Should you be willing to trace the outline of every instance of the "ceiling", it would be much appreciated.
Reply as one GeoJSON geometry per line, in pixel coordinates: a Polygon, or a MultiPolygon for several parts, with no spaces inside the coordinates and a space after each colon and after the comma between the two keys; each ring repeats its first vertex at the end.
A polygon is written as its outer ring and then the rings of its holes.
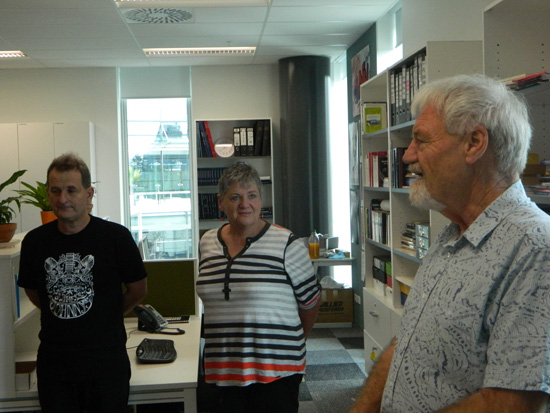
{"type": "MultiPolygon", "coordinates": [[[[0,50],[22,50],[28,58],[0,59],[0,69],[96,67],[191,66],[197,65],[272,64],[285,57],[304,55],[329,56],[332,60],[343,54],[376,20],[387,12],[397,0],[203,0],[199,1],[181,0],[167,0],[151,3],[149,7],[177,9],[189,18],[182,23],[130,23],[123,15],[128,9],[118,7],[113,0],[0,0],[0,50]],[[257,46],[255,56],[220,56],[146,57],[142,48],[219,47],[257,46]]],[[[133,4],[144,4],[143,0],[137,0],[133,4]]],[[[159,10],[162,15],[167,10],[159,10]]]]}

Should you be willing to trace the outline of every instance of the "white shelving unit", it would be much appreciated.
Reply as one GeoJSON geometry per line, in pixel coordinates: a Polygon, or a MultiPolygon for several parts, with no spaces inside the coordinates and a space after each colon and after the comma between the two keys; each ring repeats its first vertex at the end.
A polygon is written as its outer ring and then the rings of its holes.
{"type": "MultiPolygon", "coordinates": [[[[259,156],[237,156],[225,157],[197,157],[196,167],[199,171],[202,168],[225,168],[239,161],[245,162],[257,169],[261,177],[269,177],[269,180],[262,183],[262,203],[264,207],[273,207],[273,216],[264,218],[270,222],[275,222],[274,194],[273,175],[273,163],[271,155],[259,156]]],[[[194,136],[197,136],[198,122],[207,121],[210,127],[213,142],[226,141],[233,142],[233,127],[254,127],[256,121],[260,120],[269,121],[269,134],[270,138],[269,153],[272,154],[272,122],[270,118],[266,117],[265,118],[245,119],[202,119],[196,120],[194,124],[195,130],[194,136]]],[[[199,203],[199,198],[197,195],[197,214],[198,228],[201,233],[209,229],[216,228],[222,225],[223,221],[216,219],[198,219],[201,206],[199,203]]],[[[217,181],[210,185],[202,185],[197,181],[197,194],[218,194],[217,181]]],[[[196,142],[196,147],[201,143],[196,142]]]]}
{"type": "MultiPolygon", "coordinates": [[[[486,7],[483,13],[484,53],[484,72],[489,76],[502,79],[518,75],[536,73],[545,70],[550,70],[550,61],[547,57],[550,53],[550,26],[549,22],[550,10],[550,3],[546,1],[534,0],[499,0],[486,7]]],[[[531,87],[517,92],[524,95],[529,105],[531,119],[534,131],[530,152],[539,154],[540,159],[550,159],[550,131],[549,127],[550,111],[550,81],[540,85],[531,87]]],[[[546,208],[550,207],[550,197],[540,196],[532,196],[533,201],[546,208]]]]}
{"type": "MultiPolygon", "coordinates": [[[[448,221],[437,212],[417,209],[410,204],[407,188],[374,188],[367,186],[362,182],[361,200],[363,237],[362,248],[362,269],[365,281],[363,292],[365,360],[367,371],[396,334],[398,330],[402,308],[400,288],[401,284],[411,287],[420,262],[414,252],[401,248],[401,234],[405,231],[406,223],[416,221],[429,222],[431,233],[435,236],[448,221]],[[389,199],[390,209],[388,224],[390,229],[388,243],[384,245],[367,238],[365,211],[369,206],[372,199],[389,199]],[[373,270],[373,257],[382,255],[391,256],[393,287],[391,294],[382,295],[380,289],[374,287],[373,270]]],[[[362,136],[361,143],[361,158],[365,167],[364,157],[371,151],[388,151],[388,168],[390,172],[390,187],[392,180],[392,149],[399,147],[407,147],[410,142],[414,120],[409,120],[395,125],[391,124],[390,95],[390,80],[394,71],[401,71],[403,67],[412,64],[419,54],[426,54],[425,72],[427,82],[461,73],[482,73],[482,45],[480,41],[429,41],[423,49],[397,63],[361,86],[361,102],[386,102],[388,109],[388,128],[362,136]]]]}
{"type": "Polygon", "coordinates": [[[39,342],[38,335],[40,320],[39,311],[28,299],[23,289],[16,286],[15,276],[18,272],[21,241],[25,234],[16,234],[10,244],[11,248],[0,248],[0,315],[0,330],[2,334],[0,341],[0,391],[0,411],[5,405],[9,405],[8,399],[36,396],[36,386],[27,391],[16,391],[15,366],[15,361],[30,361],[35,360],[39,342]]]}

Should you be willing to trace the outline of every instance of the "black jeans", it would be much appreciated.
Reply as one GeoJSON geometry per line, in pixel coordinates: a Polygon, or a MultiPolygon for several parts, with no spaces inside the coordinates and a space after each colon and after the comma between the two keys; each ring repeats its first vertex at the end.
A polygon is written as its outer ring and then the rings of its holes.
{"type": "Polygon", "coordinates": [[[121,374],[117,372],[98,379],[80,379],[76,380],[70,377],[61,380],[44,378],[40,381],[40,374],[38,380],[38,388],[40,404],[43,413],[126,413],[129,393],[130,368],[128,371],[121,374]]]}
{"type": "Polygon", "coordinates": [[[265,413],[297,413],[299,404],[298,398],[299,392],[299,387],[303,377],[303,374],[296,374],[275,381],[267,384],[258,383],[243,387],[227,387],[219,386],[222,400],[220,408],[216,410],[216,413],[256,413],[260,412],[265,413]]]}

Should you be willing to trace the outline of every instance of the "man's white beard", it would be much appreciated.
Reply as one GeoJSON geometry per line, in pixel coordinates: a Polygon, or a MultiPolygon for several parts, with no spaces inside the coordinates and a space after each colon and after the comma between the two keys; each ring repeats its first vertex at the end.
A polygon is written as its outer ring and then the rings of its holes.
{"type": "Polygon", "coordinates": [[[421,178],[412,183],[410,190],[409,195],[410,200],[413,205],[420,208],[429,209],[440,211],[446,208],[444,204],[434,199],[430,194],[426,186],[424,179],[421,178]]]}

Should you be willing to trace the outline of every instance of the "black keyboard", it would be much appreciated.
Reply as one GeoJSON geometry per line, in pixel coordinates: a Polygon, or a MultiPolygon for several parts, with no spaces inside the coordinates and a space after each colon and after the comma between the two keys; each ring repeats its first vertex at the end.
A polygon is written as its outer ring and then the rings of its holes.
{"type": "Polygon", "coordinates": [[[169,363],[174,361],[177,357],[177,353],[175,349],[173,340],[165,339],[150,339],[146,338],[137,346],[136,353],[137,359],[142,363],[169,363]]]}

